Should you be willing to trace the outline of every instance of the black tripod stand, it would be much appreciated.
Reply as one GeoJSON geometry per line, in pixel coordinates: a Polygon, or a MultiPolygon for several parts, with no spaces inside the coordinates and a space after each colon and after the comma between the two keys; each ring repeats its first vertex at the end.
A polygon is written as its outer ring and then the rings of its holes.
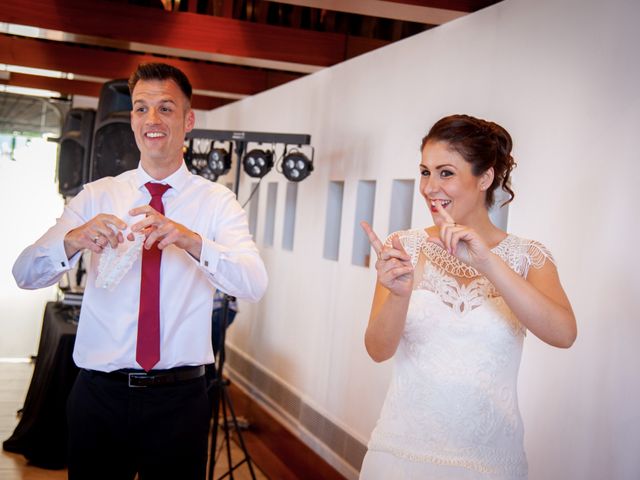
{"type": "Polygon", "coordinates": [[[245,445],[227,388],[230,382],[223,377],[223,371],[225,359],[225,346],[226,330],[228,323],[230,297],[225,294],[222,305],[222,323],[220,327],[220,344],[218,348],[218,357],[214,366],[214,377],[208,388],[213,392],[213,403],[212,414],[214,419],[212,429],[210,455],[208,473],[208,479],[213,480],[213,474],[216,462],[218,439],[218,431],[220,423],[220,413],[222,413],[222,427],[224,435],[222,448],[226,448],[228,471],[217,479],[228,477],[233,480],[233,472],[243,464],[247,463],[252,480],[256,479],[251,459],[245,445]],[[241,460],[234,465],[231,456],[230,431],[233,427],[235,431],[243,456],[241,460]]]}

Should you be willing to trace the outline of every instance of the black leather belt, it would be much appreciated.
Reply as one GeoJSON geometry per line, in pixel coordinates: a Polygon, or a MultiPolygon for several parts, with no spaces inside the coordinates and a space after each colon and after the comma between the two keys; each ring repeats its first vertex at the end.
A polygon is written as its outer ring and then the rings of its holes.
{"type": "Polygon", "coordinates": [[[166,370],[151,370],[149,373],[142,370],[132,370],[126,369],[109,372],[104,372],[93,370],[86,370],[95,375],[121,381],[126,382],[128,386],[133,388],[140,387],[164,386],[178,383],[202,377],[205,373],[205,366],[195,366],[177,367],[166,370]]]}

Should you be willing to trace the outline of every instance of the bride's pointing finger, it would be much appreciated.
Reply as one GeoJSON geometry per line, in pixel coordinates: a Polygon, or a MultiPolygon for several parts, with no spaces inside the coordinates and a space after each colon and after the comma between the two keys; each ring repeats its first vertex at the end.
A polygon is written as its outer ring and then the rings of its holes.
{"type": "Polygon", "coordinates": [[[360,222],[361,227],[364,231],[368,238],[369,242],[376,254],[378,258],[380,258],[383,247],[382,243],[371,227],[368,222],[364,221],[360,222]]]}

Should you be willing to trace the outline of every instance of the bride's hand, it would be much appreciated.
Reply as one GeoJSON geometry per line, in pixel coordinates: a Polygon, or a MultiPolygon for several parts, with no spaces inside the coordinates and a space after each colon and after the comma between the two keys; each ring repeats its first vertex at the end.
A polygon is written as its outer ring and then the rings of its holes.
{"type": "Polygon", "coordinates": [[[411,294],[413,287],[413,275],[414,269],[409,255],[405,250],[397,236],[392,237],[392,246],[385,246],[380,240],[367,222],[362,221],[361,226],[367,235],[370,243],[374,250],[377,256],[376,267],[378,282],[386,288],[393,294],[400,296],[407,296],[411,294]]]}
{"type": "Polygon", "coordinates": [[[491,252],[488,246],[472,228],[458,224],[454,220],[442,206],[437,201],[435,205],[440,215],[440,221],[436,221],[439,231],[439,237],[431,236],[427,240],[437,244],[449,253],[462,261],[479,270],[482,270],[482,266],[488,261],[491,252]]]}

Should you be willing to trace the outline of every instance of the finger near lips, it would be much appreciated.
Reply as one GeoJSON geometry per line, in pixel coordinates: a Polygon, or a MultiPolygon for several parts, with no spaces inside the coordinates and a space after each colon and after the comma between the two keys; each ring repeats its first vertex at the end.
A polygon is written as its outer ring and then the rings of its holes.
{"type": "Polygon", "coordinates": [[[438,212],[443,218],[446,222],[451,224],[455,224],[454,220],[451,216],[441,204],[440,202],[435,202],[435,205],[438,212]]]}

